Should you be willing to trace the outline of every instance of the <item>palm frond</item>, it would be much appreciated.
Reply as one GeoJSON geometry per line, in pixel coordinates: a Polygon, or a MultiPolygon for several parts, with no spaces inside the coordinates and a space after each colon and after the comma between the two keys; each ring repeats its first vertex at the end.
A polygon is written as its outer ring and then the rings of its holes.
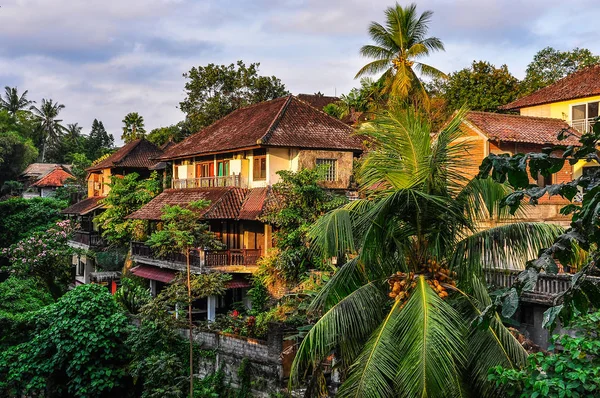
{"type": "Polygon", "coordinates": [[[331,353],[334,348],[338,348],[342,361],[351,363],[354,355],[358,353],[363,342],[377,327],[383,317],[384,305],[387,297],[375,283],[371,282],[359,288],[330,308],[311,328],[300,345],[291,368],[290,386],[297,385],[310,367],[319,362],[331,353]]]}
{"type": "Polygon", "coordinates": [[[390,61],[386,59],[381,60],[376,60],[371,62],[364,66],[359,70],[355,76],[355,79],[365,75],[373,74],[377,74],[386,71],[391,71],[390,66],[390,61]]]}
{"type": "Polygon", "coordinates": [[[396,379],[397,395],[405,397],[434,397],[451,396],[461,391],[460,376],[466,362],[464,340],[465,326],[460,315],[450,304],[439,297],[429,286],[426,282],[425,277],[421,276],[417,278],[417,285],[405,306],[398,316],[399,327],[396,336],[397,354],[399,358],[396,379]]]}
{"type": "Polygon", "coordinates": [[[481,278],[485,268],[494,269],[523,269],[527,260],[535,258],[541,249],[551,246],[556,238],[564,232],[564,228],[558,225],[553,224],[529,222],[521,222],[502,225],[475,233],[458,242],[450,261],[450,267],[458,273],[459,280],[469,286],[473,276],[481,278]]]}

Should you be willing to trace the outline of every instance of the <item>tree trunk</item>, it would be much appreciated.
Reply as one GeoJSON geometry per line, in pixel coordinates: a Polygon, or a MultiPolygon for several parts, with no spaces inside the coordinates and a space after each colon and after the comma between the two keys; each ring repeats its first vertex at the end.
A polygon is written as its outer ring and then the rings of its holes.
{"type": "Polygon", "coordinates": [[[188,247],[186,250],[186,257],[187,279],[188,301],[189,337],[189,344],[190,378],[190,397],[193,398],[194,379],[193,368],[193,334],[192,327],[193,329],[192,314],[192,306],[191,283],[191,275],[190,254],[190,250],[188,247]]]}

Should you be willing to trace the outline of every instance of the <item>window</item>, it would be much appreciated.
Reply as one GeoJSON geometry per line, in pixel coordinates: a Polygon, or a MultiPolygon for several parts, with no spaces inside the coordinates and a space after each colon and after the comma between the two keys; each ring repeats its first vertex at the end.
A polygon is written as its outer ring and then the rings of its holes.
{"type": "Polygon", "coordinates": [[[214,175],[214,163],[212,162],[201,162],[203,163],[196,164],[196,176],[197,178],[208,177],[213,177],[214,175]]]}
{"type": "Polygon", "coordinates": [[[217,175],[220,176],[228,176],[229,174],[229,160],[220,160],[218,161],[217,162],[217,175]]]}
{"type": "Polygon", "coordinates": [[[571,109],[571,122],[573,127],[578,130],[582,132],[589,132],[593,123],[595,118],[599,116],[599,108],[600,102],[597,101],[584,104],[574,105],[571,109]]]}
{"type": "Polygon", "coordinates": [[[264,149],[253,150],[253,180],[266,180],[266,150],[264,149]]]}
{"type": "Polygon", "coordinates": [[[77,276],[84,276],[85,266],[85,262],[80,259],[82,258],[78,256],[77,259],[77,276]]]}
{"type": "Polygon", "coordinates": [[[324,166],[328,166],[323,168],[325,169],[324,174],[324,181],[337,181],[337,159],[316,159],[316,163],[317,167],[324,166]]]}
{"type": "Polygon", "coordinates": [[[537,183],[537,185],[541,188],[548,186],[553,184],[553,179],[552,175],[546,177],[541,174],[538,174],[537,183]]]}

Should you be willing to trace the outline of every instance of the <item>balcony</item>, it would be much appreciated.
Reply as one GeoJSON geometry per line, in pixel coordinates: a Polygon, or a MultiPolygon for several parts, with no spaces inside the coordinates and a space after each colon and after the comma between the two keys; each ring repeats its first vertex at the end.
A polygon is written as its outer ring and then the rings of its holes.
{"type": "Polygon", "coordinates": [[[75,231],[71,241],[83,246],[86,246],[90,248],[97,247],[101,247],[105,245],[104,241],[99,233],[94,231],[93,232],[82,230],[75,231]]]}
{"type": "Polygon", "coordinates": [[[242,180],[240,174],[232,174],[234,175],[223,176],[205,177],[181,179],[173,179],[172,188],[177,189],[200,188],[225,187],[242,187],[242,180]]]}
{"type": "MultiPolygon", "coordinates": [[[[261,249],[229,249],[225,250],[208,250],[192,251],[190,254],[190,264],[192,269],[201,272],[207,268],[215,270],[220,270],[234,272],[250,272],[256,267],[256,263],[261,255],[261,249]]],[[[172,253],[159,257],[153,253],[153,249],[142,242],[131,242],[131,249],[132,257],[136,261],[165,268],[168,268],[182,271],[186,269],[186,256],[181,253],[172,253]]]]}
{"type": "Polygon", "coordinates": [[[582,119],[572,120],[570,123],[571,127],[572,127],[582,133],[588,133],[592,131],[593,126],[596,122],[596,118],[590,118],[586,119],[582,119]]]}

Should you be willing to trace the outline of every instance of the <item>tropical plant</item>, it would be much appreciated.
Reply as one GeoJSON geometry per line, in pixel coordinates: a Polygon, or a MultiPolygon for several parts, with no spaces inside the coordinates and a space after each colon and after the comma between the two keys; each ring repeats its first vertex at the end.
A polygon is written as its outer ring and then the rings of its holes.
{"type": "Polygon", "coordinates": [[[121,305],[127,312],[134,315],[139,313],[142,307],[150,302],[152,298],[149,289],[143,287],[131,279],[125,277],[121,279],[121,287],[115,292],[114,297],[117,303],[121,305]]]}
{"type": "Polygon", "coordinates": [[[385,12],[386,19],[385,26],[376,22],[370,22],[369,33],[374,44],[364,45],[359,52],[363,57],[375,59],[361,68],[356,75],[356,78],[366,75],[383,73],[380,79],[384,82],[384,92],[401,99],[405,100],[412,96],[416,98],[427,99],[427,94],[424,86],[417,74],[428,77],[439,77],[444,75],[441,71],[419,60],[436,51],[444,51],[444,46],[440,39],[426,36],[432,15],[432,11],[426,11],[418,16],[415,3],[402,8],[397,2],[394,7],[388,7],[385,12]]]}
{"type": "Polygon", "coordinates": [[[572,328],[578,335],[574,337],[567,334],[553,336],[549,353],[541,352],[529,355],[527,366],[522,369],[506,369],[500,366],[491,369],[489,376],[490,380],[501,386],[505,386],[508,396],[524,398],[531,397],[584,397],[597,396],[600,392],[600,339],[597,332],[600,327],[600,312],[593,312],[578,319],[573,323],[572,328]]]}
{"type": "Polygon", "coordinates": [[[5,86],[5,93],[3,99],[0,95],[0,107],[5,109],[13,116],[20,110],[26,109],[34,102],[27,99],[28,90],[26,90],[19,96],[17,87],[10,88],[12,87],[5,86]]]}
{"type": "Polygon", "coordinates": [[[146,133],[144,126],[144,121],[143,117],[136,112],[129,112],[122,121],[123,125],[124,123],[121,139],[126,143],[133,141],[140,138],[144,138],[146,133]]]}
{"type": "Polygon", "coordinates": [[[39,125],[39,129],[42,134],[42,145],[41,162],[44,163],[46,152],[48,146],[57,145],[67,129],[61,124],[62,120],[57,118],[62,110],[65,106],[56,102],[51,99],[47,100],[43,98],[40,107],[32,106],[31,108],[34,114],[38,119],[39,125]]]}
{"type": "Polygon", "coordinates": [[[335,352],[337,366],[346,377],[337,394],[341,397],[458,397],[467,385],[475,396],[497,396],[498,391],[487,380],[487,371],[492,366],[518,367],[525,362],[526,352],[504,326],[497,314],[480,328],[469,328],[469,322],[479,315],[491,301],[482,282],[484,267],[497,268],[521,264],[554,239],[562,230],[559,226],[537,223],[505,223],[486,230],[480,224],[493,217],[506,217],[506,212],[499,212],[499,201],[507,192],[507,187],[488,179],[470,179],[469,166],[473,161],[469,154],[469,142],[461,139],[461,125],[464,112],[460,112],[433,138],[430,125],[419,112],[393,107],[377,114],[374,120],[362,124],[358,132],[372,141],[374,149],[365,156],[358,170],[358,179],[363,198],[330,212],[318,220],[309,233],[313,249],[327,257],[336,257],[342,265],[312,301],[308,312],[318,319],[301,343],[292,368],[291,385],[301,382],[307,374],[320,378],[322,362],[335,352]]]}

